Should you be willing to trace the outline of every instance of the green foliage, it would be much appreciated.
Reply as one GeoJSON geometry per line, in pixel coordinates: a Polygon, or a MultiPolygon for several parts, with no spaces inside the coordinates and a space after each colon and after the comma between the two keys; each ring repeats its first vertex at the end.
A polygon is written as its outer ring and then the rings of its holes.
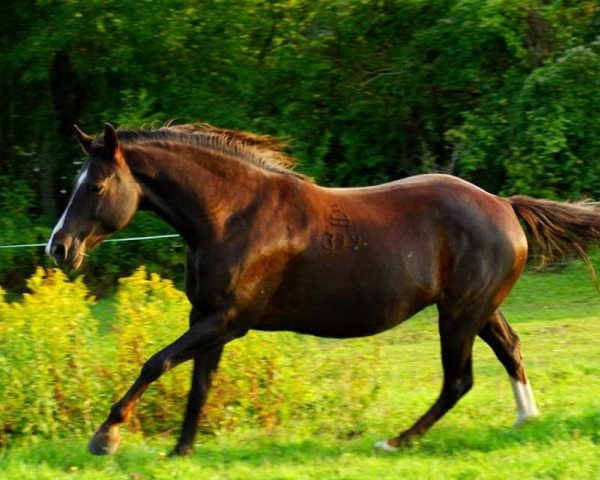
{"type": "Polygon", "coordinates": [[[515,1],[486,1],[483,8],[475,7],[482,2],[461,1],[456,4],[446,22],[441,22],[428,32],[423,43],[441,48],[435,61],[437,81],[445,90],[456,92],[456,105],[448,105],[450,111],[460,111],[460,115],[444,133],[453,150],[450,166],[455,172],[494,192],[509,194],[519,193],[552,198],[597,196],[598,163],[595,159],[598,144],[596,132],[598,102],[596,38],[588,33],[587,26],[597,24],[599,12],[597,3],[581,2],[574,7],[562,2],[530,3],[515,1]]]}
{"type": "Polygon", "coordinates": [[[285,333],[266,334],[251,332],[244,340],[227,345],[220,369],[214,379],[213,390],[207,404],[205,422],[214,429],[221,430],[239,426],[274,427],[281,424],[294,424],[298,430],[307,430],[312,433],[329,432],[341,437],[362,431],[365,427],[365,415],[379,388],[377,375],[380,350],[377,344],[358,353],[351,347],[359,341],[350,341],[343,343],[285,333]],[[347,369],[340,370],[339,365],[349,365],[347,369]]]}
{"type": "Polygon", "coordinates": [[[517,146],[507,160],[508,186],[510,190],[556,198],[567,193],[574,198],[585,196],[600,197],[600,162],[595,161],[600,143],[600,119],[597,114],[600,108],[600,39],[586,46],[579,46],[569,50],[555,62],[540,68],[529,76],[516,100],[517,112],[514,125],[517,146]]]}
{"type": "MultiPolygon", "coordinates": [[[[166,121],[204,121],[225,127],[279,135],[291,139],[291,153],[300,160],[301,169],[325,185],[347,186],[371,184],[429,171],[453,172],[497,194],[521,193],[554,198],[599,197],[598,131],[600,6],[597,1],[451,0],[400,0],[325,2],[313,0],[266,0],[204,2],[182,1],[144,2],[91,0],[87,2],[4,2],[0,9],[4,21],[0,30],[0,166],[8,186],[19,182],[35,194],[26,201],[31,225],[45,225],[49,230],[64,206],[81,154],[69,128],[75,121],[92,134],[106,121],[130,127],[158,125],[166,121]]],[[[101,283],[100,290],[131,272],[141,256],[151,271],[180,279],[181,265],[174,242],[146,245],[130,244],[107,247],[88,272],[88,281],[101,283]]],[[[0,204],[0,225],[12,222],[10,202],[0,204]]],[[[137,230],[152,235],[163,228],[144,219],[137,230]]],[[[0,266],[0,280],[7,284],[14,261],[0,266]]],[[[32,229],[9,225],[6,232],[28,236],[32,229]]],[[[29,262],[21,251],[13,256],[22,265],[29,262]]]]}
{"type": "MultiPolygon", "coordinates": [[[[5,445],[9,440],[53,436],[70,432],[89,432],[107,412],[110,405],[124,393],[139,373],[141,366],[150,356],[185,332],[189,308],[186,296],[169,282],[140,268],[129,277],[122,279],[114,299],[115,318],[101,318],[102,327],[91,311],[92,302],[81,280],[70,282],[58,269],[46,272],[40,269],[28,282],[29,293],[19,302],[7,303],[0,294],[0,396],[3,400],[0,412],[0,444],[5,445]]],[[[376,372],[379,355],[379,346],[360,352],[314,338],[288,334],[252,334],[227,346],[210,395],[203,424],[205,430],[220,432],[251,427],[270,428],[292,423],[305,430],[333,433],[342,436],[364,429],[366,411],[378,389],[376,372]],[[331,353],[338,361],[351,366],[340,371],[338,363],[329,363],[331,353]]],[[[130,430],[154,433],[177,429],[181,420],[191,374],[190,363],[167,373],[145,393],[128,425],[130,430]]]]}
{"type": "MultiPolygon", "coordinates": [[[[34,205],[34,193],[24,180],[16,181],[4,176],[0,176],[0,231],[0,245],[8,245],[37,243],[46,238],[50,230],[36,224],[30,213],[34,205]]],[[[33,273],[36,265],[43,261],[40,250],[32,248],[20,248],[16,249],[0,248],[0,258],[1,272],[0,277],[9,278],[18,277],[17,281],[24,281],[23,277],[33,273]]]]}
{"type": "Polygon", "coordinates": [[[81,281],[71,282],[58,270],[47,273],[40,269],[29,280],[27,285],[31,293],[26,294],[21,302],[8,303],[0,297],[0,396],[2,403],[0,410],[0,444],[5,445],[9,436],[53,436],[67,429],[76,432],[88,431],[91,427],[93,400],[98,397],[98,372],[93,343],[97,322],[90,314],[90,301],[87,297],[87,291],[81,281]]]}
{"type": "Polygon", "coordinates": [[[161,126],[165,121],[162,114],[155,112],[156,98],[150,96],[146,89],[141,89],[140,91],[126,90],[121,91],[122,102],[125,106],[118,116],[113,120],[116,124],[126,128],[141,128],[149,126],[161,126]]]}

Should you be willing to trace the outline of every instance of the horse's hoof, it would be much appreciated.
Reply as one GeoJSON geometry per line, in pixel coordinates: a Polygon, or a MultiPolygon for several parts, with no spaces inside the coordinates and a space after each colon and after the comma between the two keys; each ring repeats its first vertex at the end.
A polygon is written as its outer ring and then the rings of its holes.
{"type": "Polygon", "coordinates": [[[387,452],[397,452],[399,449],[399,447],[394,446],[390,444],[388,440],[381,440],[376,443],[373,448],[376,450],[387,452]]]}
{"type": "Polygon", "coordinates": [[[117,451],[120,440],[119,432],[117,427],[114,427],[107,430],[98,429],[93,436],[88,445],[88,451],[95,455],[112,455],[117,451]]]}

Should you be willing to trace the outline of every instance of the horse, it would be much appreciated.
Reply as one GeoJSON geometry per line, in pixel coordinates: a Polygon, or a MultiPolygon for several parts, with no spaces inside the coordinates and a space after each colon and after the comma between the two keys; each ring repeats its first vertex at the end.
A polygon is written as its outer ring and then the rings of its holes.
{"type": "Polygon", "coordinates": [[[102,134],[91,137],[75,126],[75,134],[88,157],[77,177],[70,199],[45,248],[59,267],[79,268],[87,251],[128,225],[138,210],[152,210],[179,233],[187,247],[185,291],[191,305],[188,331],[147,360],[127,393],[111,407],[108,416],[93,435],[87,449],[94,454],[114,454],[120,442],[119,426],[129,419],[136,403],[153,381],[182,362],[193,360],[192,379],[181,432],[172,454],[181,456],[192,452],[199,416],[225,344],[253,330],[287,331],[339,339],[368,336],[391,329],[430,305],[437,305],[443,379],[440,396],[426,412],[401,434],[376,443],[375,448],[394,452],[419,438],[472,388],[472,346],[477,335],[489,345],[509,376],[516,402],[518,425],[539,414],[522,358],[519,338],[499,309],[524,269],[528,255],[528,237],[537,248],[537,254],[543,261],[575,253],[592,266],[586,252],[600,237],[600,209],[588,202],[559,202],[522,196],[504,198],[491,194],[464,180],[445,174],[423,174],[376,186],[353,188],[325,188],[293,169],[293,161],[277,138],[195,124],[173,125],[143,130],[116,129],[107,123],[102,134]]]}

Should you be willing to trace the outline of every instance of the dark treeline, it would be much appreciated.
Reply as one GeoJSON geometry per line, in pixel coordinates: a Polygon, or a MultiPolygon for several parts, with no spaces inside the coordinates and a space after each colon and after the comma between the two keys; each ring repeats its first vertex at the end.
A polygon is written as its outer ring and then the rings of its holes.
{"type": "MultiPolygon", "coordinates": [[[[82,155],[70,130],[75,121],[90,133],[100,131],[104,122],[133,127],[174,122],[202,121],[223,127],[279,135],[291,139],[291,151],[299,160],[301,170],[327,185],[365,185],[429,171],[452,172],[498,194],[520,193],[553,198],[600,197],[600,6],[596,0],[436,0],[326,1],[322,0],[100,1],[5,0],[0,7],[0,244],[43,241],[65,202],[82,155]]],[[[182,259],[176,243],[105,245],[86,267],[94,277],[114,278],[144,261],[176,274],[182,259]],[[109,267],[98,257],[111,258],[109,267]]],[[[39,249],[0,250],[0,280],[6,285],[18,285],[35,264],[43,261],[39,249]]],[[[169,232],[167,228],[152,218],[142,217],[128,234],[169,232]]]]}

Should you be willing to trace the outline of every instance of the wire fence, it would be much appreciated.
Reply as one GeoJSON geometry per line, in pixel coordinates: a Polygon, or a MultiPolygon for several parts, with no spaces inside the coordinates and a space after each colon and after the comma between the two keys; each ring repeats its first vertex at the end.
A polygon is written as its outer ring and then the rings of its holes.
{"type": "MultiPolygon", "coordinates": [[[[104,242],[117,242],[140,241],[160,239],[171,238],[175,238],[181,236],[178,234],[165,234],[161,235],[144,236],[128,237],[108,239],[104,242]]],[[[48,243],[34,243],[32,244],[20,244],[4,245],[0,245],[0,249],[9,249],[28,248],[45,247],[48,243]]]]}

